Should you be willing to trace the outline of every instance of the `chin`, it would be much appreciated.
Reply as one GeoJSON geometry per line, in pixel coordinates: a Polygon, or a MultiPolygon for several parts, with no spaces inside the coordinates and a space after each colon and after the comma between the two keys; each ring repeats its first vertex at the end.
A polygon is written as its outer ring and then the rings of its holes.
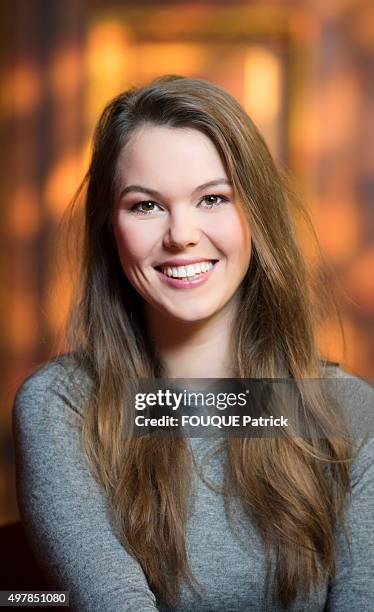
{"type": "Polygon", "coordinates": [[[177,312],[168,312],[169,316],[171,316],[175,319],[186,322],[195,322],[202,321],[209,318],[216,313],[216,309],[208,308],[203,309],[193,308],[186,309],[182,309],[177,312]]]}

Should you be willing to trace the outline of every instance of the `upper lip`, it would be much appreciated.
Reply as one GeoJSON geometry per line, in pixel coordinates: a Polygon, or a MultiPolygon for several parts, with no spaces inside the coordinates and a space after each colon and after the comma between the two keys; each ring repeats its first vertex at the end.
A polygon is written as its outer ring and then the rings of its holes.
{"type": "Polygon", "coordinates": [[[194,257],[196,258],[182,259],[177,259],[167,260],[159,263],[154,266],[154,267],[158,267],[162,266],[163,267],[167,266],[174,267],[187,265],[191,264],[195,264],[199,262],[208,261],[218,261],[217,258],[199,257],[194,257]]]}

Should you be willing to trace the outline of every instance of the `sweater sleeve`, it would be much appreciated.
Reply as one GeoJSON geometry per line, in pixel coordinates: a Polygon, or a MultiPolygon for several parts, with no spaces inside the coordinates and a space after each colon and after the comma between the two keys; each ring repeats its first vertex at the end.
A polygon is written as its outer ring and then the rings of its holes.
{"type": "MultiPolygon", "coordinates": [[[[351,468],[351,495],[348,506],[346,524],[350,546],[342,530],[337,534],[337,562],[335,579],[329,588],[328,602],[326,608],[327,612],[367,612],[372,609],[374,598],[374,446],[374,440],[370,435],[361,445],[359,452],[351,468]]],[[[351,379],[352,385],[346,376],[344,383],[346,403],[347,408],[352,416],[353,422],[364,417],[368,425],[372,425],[374,418],[374,391],[370,386],[356,378],[351,379]]]]}
{"type": "Polygon", "coordinates": [[[75,423],[83,418],[72,403],[68,391],[57,384],[56,369],[61,367],[57,364],[48,364],[26,380],[17,391],[13,409],[13,430],[16,458],[16,489],[21,520],[31,547],[51,588],[70,591],[70,604],[73,609],[81,611],[150,612],[157,610],[155,597],[137,560],[126,551],[117,537],[110,521],[106,497],[89,471],[87,463],[80,449],[79,433],[75,423]]]}

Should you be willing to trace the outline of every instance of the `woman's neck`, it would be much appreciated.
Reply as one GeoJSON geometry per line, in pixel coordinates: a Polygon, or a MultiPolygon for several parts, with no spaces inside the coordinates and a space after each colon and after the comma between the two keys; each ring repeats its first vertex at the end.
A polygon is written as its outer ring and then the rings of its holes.
{"type": "Polygon", "coordinates": [[[145,310],[148,332],[164,365],[166,378],[225,378],[234,377],[234,356],[232,344],[232,336],[233,322],[237,309],[237,304],[230,302],[220,311],[208,319],[195,322],[182,321],[165,316],[146,304],[145,310]]]}

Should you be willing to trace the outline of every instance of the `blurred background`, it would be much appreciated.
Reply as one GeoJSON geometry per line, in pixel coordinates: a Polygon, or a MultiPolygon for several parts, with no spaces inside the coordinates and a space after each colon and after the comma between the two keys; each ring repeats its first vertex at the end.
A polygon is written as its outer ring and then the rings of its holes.
{"type": "MultiPolygon", "coordinates": [[[[338,299],[348,348],[344,351],[336,320],[327,318],[318,333],[322,352],[349,371],[368,380],[374,379],[374,237],[373,191],[374,138],[369,137],[369,124],[373,124],[373,112],[369,107],[373,93],[368,77],[373,65],[374,29],[374,5],[368,0],[258,1],[254,0],[185,2],[90,0],[2,0],[0,8],[1,125],[0,240],[1,393],[0,430],[0,526],[17,519],[11,427],[11,412],[14,395],[23,378],[52,354],[66,308],[70,285],[63,261],[59,275],[48,272],[59,221],[87,169],[93,126],[107,101],[126,87],[143,83],[160,74],[171,73],[208,79],[230,91],[244,106],[265,137],[277,163],[290,169],[300,192],[310,208],[320,243],[332,274],[338,279],[338,299]]],[[[305,244],[309,265],[317,265],[305,244]]]]}

